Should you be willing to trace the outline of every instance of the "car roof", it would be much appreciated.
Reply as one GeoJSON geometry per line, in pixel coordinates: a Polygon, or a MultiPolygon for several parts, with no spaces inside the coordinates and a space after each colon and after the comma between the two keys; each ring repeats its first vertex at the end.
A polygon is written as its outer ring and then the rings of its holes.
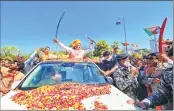
{"type": "Polygon", "coordinates": [[[87,63],[92,63],[96,62],[95,63],[99,61],[93,61],[95,60],[89,59],[71,59],[65,58],[59,59],[61,58],[57,59],[54,59],[42,61],[41,63],[54,63],[58,62],[56,63],[61,62],[69,62],[82,63],[86,62],[87,63]]]}
{"type": "Polygon", "coordinates": [[[54,63],[67,62],[68,63],[70,62],[73,63],[71,62],[76,63],[85,63],[83,62],[88,63],[94,63],[90,61],[84,62],[86,61],[81,61],[67,60],[48,60],[40,62],[40,64],[45,64],[54,63]]]}
{"type": "Polygon", "coordinates": [[[33,69],[42,64],[54,64],[62,62],[69,63],[74,63],[72,62],[77,63],[91,63],[95,65],[95,67],[96,65],[98,69],[102,69],[101,68],[99,64],[104,64],[100,62],[96,62],[92,60],[87,61],[81,60],[72,60],[64,59],[62,60],[58,59],[56,60],[46,60],[41,62],[36,65],[33,69]]]}

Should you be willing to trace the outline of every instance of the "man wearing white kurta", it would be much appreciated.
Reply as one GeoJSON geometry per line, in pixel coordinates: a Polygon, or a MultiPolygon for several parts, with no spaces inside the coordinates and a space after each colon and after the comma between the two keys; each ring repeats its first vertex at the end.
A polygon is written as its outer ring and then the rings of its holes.
{"type": "Polygon", "coordinates": [[[65,45],[56,39],[53,39],[53,41],[57,44],[63,49],[68,52],[71,57],[72,58],[76,58],[80,59],[84,58],[86,54],[92,51],[93,51],[94,47],[93,49],[93,43],[91,40],[90,47],[88,49],[84,50],[81,49],[81,42],[79,40],[75,40],[72,45],[73,47],[73,48],[65,46],[65,45]]]}

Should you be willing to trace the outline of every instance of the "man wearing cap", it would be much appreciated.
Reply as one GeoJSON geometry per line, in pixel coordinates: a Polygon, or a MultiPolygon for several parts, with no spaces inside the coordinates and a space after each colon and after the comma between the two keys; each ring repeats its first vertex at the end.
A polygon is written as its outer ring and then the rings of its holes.
{"type": "Polygon", "coordinates": [[[90,41],[90,47],[86,50],[82,50],[81,45],[81,44],[80,40],[75,40],[72,45],[73,48],[65,46],[65,45],[55,38],[55,39],[52,40],[57,44],[63,49],[69,53],[70,57],[70,58],[74,58],[83,59],[87,53],[91,52],[93,49],[93,43],[94,42],[90,41]]]}
{"type": "MultiPolygon", "coordinates": [[[[110,70],[105,72],[103,70],[102,72],[105,76],[112,75],[114,72],[119,66],[118,59],[121,58],[119,57],[123,55],[124,56],[129,54],[119,54],[119,56],[117,55],[116,57],[110,56],[108,56],[104,57],[107,58],[112,61],[112,66],[110,70]],[[117,56],[118,56],[118,57],[117,58],[117,56]]],[[[130,64],[130,59],[129,61],[129,65],[128,63],[129,67],[131,67],[132,72],[133,76],[136,76],[138,72],[137,68],[136,68],[130,64]]],[[[104,52],[107,53],[107,52],[108,51],[104,52]]]]}
{"type": "Polygon", "coordinates": [[[131,75],[132,71],[132,66],[130,64],[129,55],[127,54],[119,54],[117,57],[118,64],[117,65],[118,67],[115,71],[113,75],[113,76],[115,83],[116,87],[122,91],[123,92],[130,97],[134,99],[136,99],[136,94],[137,96],[136,92],[138,87],[138,83],[135,77],[133,77],[132,73],[131,75]]]}

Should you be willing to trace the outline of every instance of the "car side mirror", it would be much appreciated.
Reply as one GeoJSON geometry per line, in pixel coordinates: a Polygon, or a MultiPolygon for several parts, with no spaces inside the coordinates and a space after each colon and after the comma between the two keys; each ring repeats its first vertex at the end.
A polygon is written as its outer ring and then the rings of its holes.
{"type": "Polygon", "coordinates": [[[20,82],[21,81],[16,81],[12,84],[11,88],[12,90],[15,89],[20,82]]]}

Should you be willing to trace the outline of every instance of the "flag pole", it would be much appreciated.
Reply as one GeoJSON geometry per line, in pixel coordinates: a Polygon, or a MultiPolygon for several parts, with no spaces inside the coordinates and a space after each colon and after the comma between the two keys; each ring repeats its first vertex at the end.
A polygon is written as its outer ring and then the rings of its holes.
{"type": "Polygon", "coordinates": [[[155,35],[154,33],[154,37],[155,47],[155,51],[158,52],[157,45],[156,33],[155,35]]]}
{"type": "Polygon", "coordinates": [[[125,21],[123,16],[124,28],[125,39],[126,47],[126,53],[127,51],[127,43],[126,32],[125,21]]]}

